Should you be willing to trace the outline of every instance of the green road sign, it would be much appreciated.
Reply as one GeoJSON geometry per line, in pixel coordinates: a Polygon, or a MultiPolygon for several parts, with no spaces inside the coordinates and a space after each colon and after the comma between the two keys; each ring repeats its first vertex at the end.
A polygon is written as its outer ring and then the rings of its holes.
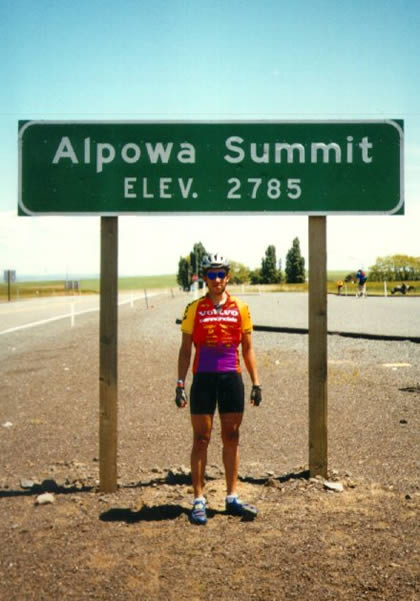
{"type": "Polygon", "coordinates": [[[319,215],[340,214],[402,214],[404,210],[403,181],[403,122],[399,120],[382,121],[268,122],[75,122],[29,121],[19,122],[19,215],[113,215],[155,213],[273,213],[319,215]]]}

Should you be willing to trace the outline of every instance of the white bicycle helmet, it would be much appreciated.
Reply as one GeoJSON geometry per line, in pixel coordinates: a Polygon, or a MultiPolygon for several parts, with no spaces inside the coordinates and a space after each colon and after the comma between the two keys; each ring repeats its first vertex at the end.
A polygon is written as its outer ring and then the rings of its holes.
{"type": "Polygon", "coordinates": [[[208,254],[204,255],[201,262],[201,266],[204,272],[210,269],[214,269],[223,268],[229,272],[230,267],[229,260],[221,254],[217,253],[208,254]]]}

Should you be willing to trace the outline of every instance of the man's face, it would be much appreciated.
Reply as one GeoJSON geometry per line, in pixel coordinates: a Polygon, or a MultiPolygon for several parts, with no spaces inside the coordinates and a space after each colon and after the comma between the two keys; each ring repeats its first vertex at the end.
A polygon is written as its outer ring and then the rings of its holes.
{"type": "Polygon", "coordinates": [[[220,269],[211,269],[206,272],[204,279],[210,291],[216,294],[222,294],[225,290],[227,284],[229,280],[229,274],[224,269],[218,268],[220,269]]]}

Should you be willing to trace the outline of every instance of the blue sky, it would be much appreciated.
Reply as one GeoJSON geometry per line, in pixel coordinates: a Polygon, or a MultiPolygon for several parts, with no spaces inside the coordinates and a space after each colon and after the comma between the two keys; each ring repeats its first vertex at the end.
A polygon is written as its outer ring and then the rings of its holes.
{"type": "MultiPolygon", "coordinates": [[[[118,4],[107,0],[82,2],[3,0],[0,6],[0,84],[0,269],[16,269],[18,273],[97,272],[99,268],[99,218],[44,217],[23,219],[16,217],[17,195],[17,123],[19,119],[111,119],[215,119],[405,119],[405,165],[406,215],[402,217],[328,217],[328,268],[370,267],[378,256],[397,253],[420,255],[419,231],[420,209],[420,40],[420,5],[418,1],[357,0],[346,4],[330,1],[206,1],[157,0],[150,2],[121,0],[118,4]]],[[[205,217],[120,217],[120,273],[174,273],[179,255],[188,253],[193,243],[199,240],[210,250],[219,250],[252,267],[258,266],[268,244],[275,244],[279,258],[283,259],[295,236],[300,237],[303,254],[307,253],[307,217],[226,216],[205,217]]]]}

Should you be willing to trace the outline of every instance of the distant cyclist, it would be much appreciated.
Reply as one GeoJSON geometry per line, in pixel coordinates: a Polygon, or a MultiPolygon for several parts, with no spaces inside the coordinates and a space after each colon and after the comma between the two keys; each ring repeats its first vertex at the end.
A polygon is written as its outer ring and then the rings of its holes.
{"type": "Polygon", "coordinates": [[[367,280],[367,276],[365,272],[361,269],[359,269],[356,274],[356,280],[358,285],[357,292],[356,296],[359,297],[361,296],[366,297],[367,295],[366,284],[367,280]]]}
{"type": "Polygon", "coordinates": [[[238,349],[241,344],[244,362],[252,381],[251,402],[255,407],[261,403],[262,395],[252,343],[252,325],[248,305],[227,293],[226,288],[229,278],[230,263],[219,254],[205,255],[202,262],[203,278],[208,288],[207,294],[186,307],[181,327],[182,339],[178,361],[178,380],[176,390],[176,405],[181,408],[187,406],[187,398],[184,387],[194,345],[193,379],[190,394],[190,408],[193,431],[193,445],[191,453],[191,474],[194,491],[194,500],[191,515],[191,523],[203,525],[207,522],[206,500],[203,494],[207,452],[212,430],[214,414],[217,406],[219,411],[227,492],[225,507],[228,514],[241,516],[245,519],[253,519],[257,512],[256,508],[242,502],[236,493],[239,464],[239,432],[244,410],[244,385],[242,380],[238,349]]]}

